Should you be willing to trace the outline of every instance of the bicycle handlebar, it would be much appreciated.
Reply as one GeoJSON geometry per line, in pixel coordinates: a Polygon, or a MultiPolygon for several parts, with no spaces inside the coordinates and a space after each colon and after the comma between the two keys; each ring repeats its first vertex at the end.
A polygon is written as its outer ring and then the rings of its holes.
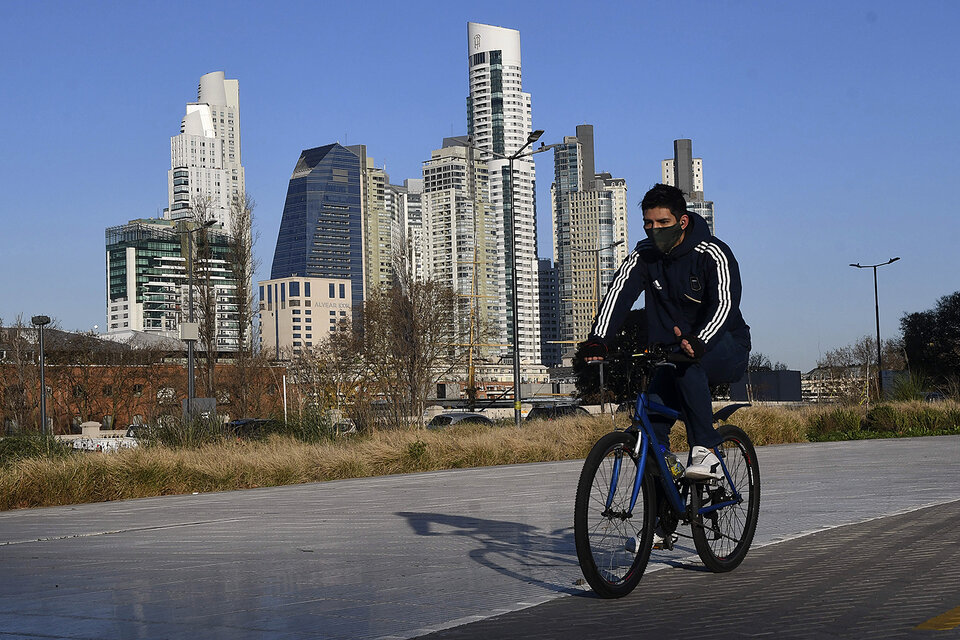
{"type": "Polygon", "coordinates": [[[698,358],[688,356],[679,349],[680,345],[679,341],[671,343],[654,343],[648,346],[646,350],[640,353],[633,354],[633,357],[643,358],[652,363],[661,362],[667,362],[673,364],[690,364],[699,362],[698,358]]]}

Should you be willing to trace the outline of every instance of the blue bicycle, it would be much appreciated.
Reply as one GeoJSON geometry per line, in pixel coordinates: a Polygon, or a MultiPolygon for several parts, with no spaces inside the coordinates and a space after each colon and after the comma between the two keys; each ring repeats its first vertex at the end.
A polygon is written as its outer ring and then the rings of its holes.
{"type": "MultiPolygon", "coordinates": [[[[648,413],[656,413],[675,420],[682,419],[681,413],[650,400],[645,392],[637,396],[630,428],[604,435],[593,447],[586,459],[579,480],[575,504],[574,527],[577,554],[584,577],[597,594],[606,598],[622,597],[631,592],[642,578],[653,547],[655,531],[663,540],[664,547],[671,548],[679,524],[689,525],[696,549],[705,566],[715,572],[729,572],[741,563],[749,550],[757,524],[760,504],[760,475],[754,446],[743,430],[732,425],[722,425],[717,429],[722,441],[714,450],[721,464],[722,476],[719,480],[689,480],[672,472],[655,437],[648,413]]],[[[658,346],[641,355],[647,379],[656,366],[675,366],[675,356],[662,346],[658,346]]],[[[728,419],[738,408],[750,405],[737,404],[727,406],[714,414],[714,422],[728,419]]]]}

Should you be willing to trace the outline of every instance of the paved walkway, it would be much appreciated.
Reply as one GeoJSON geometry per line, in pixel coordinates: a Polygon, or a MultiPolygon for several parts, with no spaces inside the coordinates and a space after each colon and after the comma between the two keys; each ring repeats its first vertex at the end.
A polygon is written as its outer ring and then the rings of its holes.
{"type": "Polygon", "coordinates": [[[619,600],[603,600],[587,593],[424,636],[424,640],[486,640],[497,637],[551,640],[589,638],[617,639],[699,637],[720,640],[728,638],[776,638],[780,640],[831,638],[906,638],[947,640],[960,638],[960,501],[850,525],[754,550],[739,568],[728,574],[712,574],[698,562],[685,562],[676,568],[647,575],[633,593],[619,600]]]}
{"type": "MultiPolygon", "coordinates": [[[[556,600],[580,601],[567,595],[583,593],[572,541],[572,506],[579,461],[451,471],[211,494],[180,496],[0,513],[0,638],[290,638],[410,638],[556,600]]],[[[758,450],[764,491],[756,547],[829,528],[960,499],[960,436],[933,438],[762,447],[758,450]]],[[[656,554],[650,571],[672,566],[695,552],[682,547],[671,554],[656,554]]]]}

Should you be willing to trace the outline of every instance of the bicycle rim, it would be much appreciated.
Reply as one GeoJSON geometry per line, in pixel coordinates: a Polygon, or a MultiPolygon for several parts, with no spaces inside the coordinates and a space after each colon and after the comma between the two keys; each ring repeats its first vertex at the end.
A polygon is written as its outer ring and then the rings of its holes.
{"type": "Polygon", "coordinates": [[[603,597],[620,597],[632,591],[642,576],[650,555],[656,511],[650,476],[643,479],[636,504],[632,512],[628,513],[638,467],[629,452],[635,442],[634,437],[621,432],[615,432],[605,436],[595,445],[586,460],[579,480],[575,510],[575,538],[578,556],[584,576],[595,592],[603,597]]]}

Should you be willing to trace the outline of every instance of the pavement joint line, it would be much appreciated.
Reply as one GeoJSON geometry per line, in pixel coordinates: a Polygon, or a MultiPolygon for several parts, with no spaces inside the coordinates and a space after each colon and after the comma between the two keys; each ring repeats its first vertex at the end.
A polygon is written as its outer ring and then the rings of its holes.
{"type": "Polygon", "coordinates": [[[14,545],[67,540],[73,539],[113,535],[136,532],[162,530],[196,526],[200,526],[217,523],[236,522],[241,521],[248,518],[233,518],[229,519],[221,519],[181,523],[113,530],[82,533],[33,539],[23,540],[4,541],[0,542],[0,547],[14,545]]]}
{"type": "MultiPolygon", "coordinates": [[[[851,522],[811,530],[807,530],[762,544],[752,544],[751,549],[763,548],[787,542],[826,531],[901,515],[940,505],[951,504],[960,500],[938,500],[916,507],[911,507],[851,522]]],[[[407,640],[425,635],[424,631],[433,633],[484,620],[503,615],[505,611],[500,611],[487,615],[477,615],[446,622],[429,629],[420,629],[415,635],[397,635],[389,636],[389,640],[407,640]]],[[[649,564],[643,575],[659,571],[703,564],[697,554],[680,558],[659,560],[656,564],[649,564]]],[[[540,605],[553,600],[574,595],[566,592],[559,592],[538,603],[517,602],[514,607],[504,610],[508,613],[512,613],[540,605]]],[[[958,620],[950,630],[960,625],[960,606],[956,613],[958,620]]],[[[586,585],[573,588],[585,592],[590,590],[586,585]]],[[[387,636],[377,640],[387,640],[387,636]]],[[[651,557],[651,563],[655,562],[651,557]]]]}

